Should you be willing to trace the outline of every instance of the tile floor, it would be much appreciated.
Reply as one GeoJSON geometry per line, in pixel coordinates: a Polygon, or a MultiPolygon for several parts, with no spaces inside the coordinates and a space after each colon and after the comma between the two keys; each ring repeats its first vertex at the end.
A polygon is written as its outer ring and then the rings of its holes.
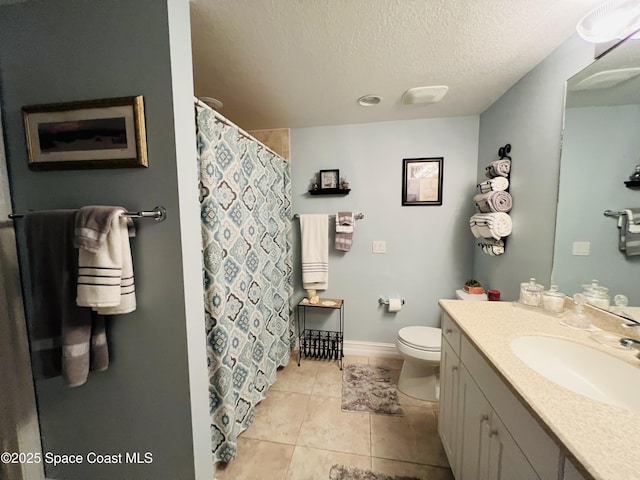
{"type": "MultiPolygon", "coordinates": [[[[255,422],[239,437],[237,458],[228,465],[217,464],[216,480],[328,480],[332,464],[350,465],[390,475],[411,476],[426,480],[454,480],[437,432],[437,403],[424,402],[398,393],[405,415],[401,417],[341,411],[342,374],[336,362],[303,359],[299,368],[296,353],[285,368],[278,371],[276,383],[271,387],[266,399],[257,406],[255,422]]],[[[401,360],[372,357],[346,356],[345,363],[381,365],[392,368],[396,382],[400,372],[401,360]]]]}

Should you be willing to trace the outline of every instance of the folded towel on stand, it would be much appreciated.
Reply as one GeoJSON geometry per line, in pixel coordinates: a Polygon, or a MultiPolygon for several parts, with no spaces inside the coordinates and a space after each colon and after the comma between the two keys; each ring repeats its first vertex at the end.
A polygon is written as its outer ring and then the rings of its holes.
{"type": "Polygon", "coordinates": [[[336,219],[335,227],[336,231],[335,238],[335,249],[343,251],[350,251],[352,244],[355,221],[353,212],[338,212],[335,217],[336,219]]]}
{"type": "Polygon", "coordinates": [[[502,191],[496,191],[476,195],[472,198],[479,212],[485,213],[496,212],[509,212],[513,206],[513,201],[511,196],[508,192],[502,191]]]}
{"type": "Polygon", "coordinates": [[[499,176],[483,182],[477,185],[478,188],[481,193],[487,193],[493,191],[506,191],[509,187],[509,180],[505,177],[499,176]]]}
{"type": "Polygon", "coordinates": [[[489,178],[502,177],[508,177],[510,172],[511,161],[508,159],[499,159],[491,162],[486,168],[485,176],[489,178]]]}
{"type": "Polygon", "coordinates": [[[511,218],[507,213],[501,212],[497,212],[493,213],[479,213],[472,216],[469,222],[471,230],[476,238],[493,238],[498,240],[511,234],[512,230],[512,222],[511,218]]]}
{"type": "Polygon", "coordinates": [[[300,214],[301,246],[302,274],[303,288],[307,290],[326,290],[328,287],[328,215],[324,214],[300,214]]]}
{"type": "Polygon", "coordinates": [[[25,215],[25,232],[27,243],[32,298],[29,322],[30,340],[35,378],[48,378],[63,375],[69,386],[79,386],[86,382],[90,365],[102,370],[108,367],[108,352],[103,323],[100,328],[100,321],[93,316],[91,310],[76,305],[76,287],[78,255],[73,245],[76,210],[56,210],[32,212],[25,215]],[[94,349],[91,344],[99,347],[94,349]]]}
{"type": "Polygon", "coordinates": [[[640,208],[632,208],[624,210],[624,214],[620,214],[618,222],[619,232],[619,250],[625,253],[626,256],[633,256],[640,255],[640,208]]]}

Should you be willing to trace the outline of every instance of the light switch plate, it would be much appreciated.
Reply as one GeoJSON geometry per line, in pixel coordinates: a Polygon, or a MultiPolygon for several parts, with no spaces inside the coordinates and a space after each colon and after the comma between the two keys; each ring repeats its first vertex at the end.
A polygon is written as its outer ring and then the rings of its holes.
{"type": "Polygon", "coordinates": [[[573,244],[572,254],[575,256],[589,256],[590,254],[590,242],[584,241],[574,241],[573,244]]]}
{"type": "Polygon", "coordinates": [[[380,240],[376,240],[378,241],[373,241],[372,248],[372,253],[377,254],[385,254],[386,252],[386,241],[380,240]]]}

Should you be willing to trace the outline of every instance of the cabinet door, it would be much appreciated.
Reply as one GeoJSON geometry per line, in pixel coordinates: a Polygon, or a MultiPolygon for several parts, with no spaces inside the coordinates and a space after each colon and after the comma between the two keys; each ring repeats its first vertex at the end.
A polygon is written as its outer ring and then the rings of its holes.
{"type": "Polygon", "coordinates": [[[489,433],[489,480],[539,480],[538,476],[497,415],[493,414],[491,420],[491,425],[489,433]]]}
{"type": "Polygon", "coordinates": [[[461,437],[460,448],[458,453],[459,471],[460,475],[456,476],[456,480],[488,480],[489,470],[489,456],[491,425],[491,407],[463,364],[460,364],[460,368],[458,412],[458,417],[460,424],[459,433],[461,437]]]}
{"type": "Polygon", "coordinates": [[[457,415],[458,403],[459,370],[460,364],[459,359],[447,341],[443,337],[441,355],[440,378],[439,421],[438,428],[442,443],[454,475],[457,479],[458,475],[458,470],[457,453],[459,449],[457,431],[458,419],[457,415]]]}

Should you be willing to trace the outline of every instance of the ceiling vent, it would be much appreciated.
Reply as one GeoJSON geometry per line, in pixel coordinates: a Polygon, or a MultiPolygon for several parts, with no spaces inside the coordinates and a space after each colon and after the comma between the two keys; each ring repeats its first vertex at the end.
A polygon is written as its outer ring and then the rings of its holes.
{"type": "Polygon", "coordinates": [[[446,94],[448,90],[448,86],[429,86],[425,87],[418,87],[407,90],[402,97],[402,103],[406,105],[421,104],[435,103],[441,100],[446,94]]]}

